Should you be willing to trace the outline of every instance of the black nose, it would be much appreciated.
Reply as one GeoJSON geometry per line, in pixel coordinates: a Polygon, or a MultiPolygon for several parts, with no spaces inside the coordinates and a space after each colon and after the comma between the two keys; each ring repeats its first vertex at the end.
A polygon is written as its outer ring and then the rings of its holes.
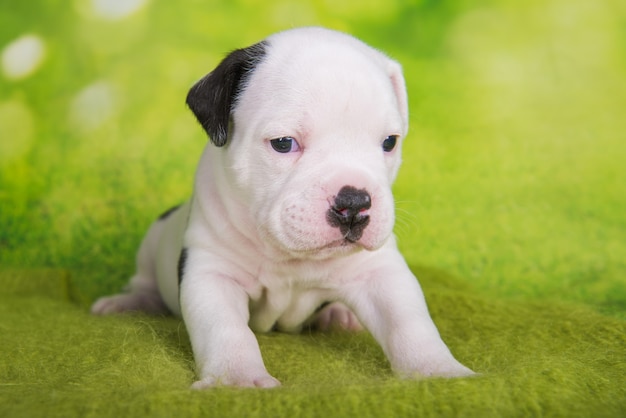
{"type": "Polygon", "coordinates": [[[363,189],[359,190],[351,186],[343,186],[335,198],[334,202],[327,213],[327,221],[331,226],[339,228],[345,239],[351,242],[355,242],[359,240],[369,222],[369,215],[367,211],[371,206],[371,197],[367,191],[363,189]]]}

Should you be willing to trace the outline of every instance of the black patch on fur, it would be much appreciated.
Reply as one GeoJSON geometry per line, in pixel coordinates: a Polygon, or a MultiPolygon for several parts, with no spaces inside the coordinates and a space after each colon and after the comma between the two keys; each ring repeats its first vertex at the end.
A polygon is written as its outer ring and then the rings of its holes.
{"type": "Polygon", "coordinates": [[[228,139],[229,129],[231,118],[231,113],[235,106],[238,97],[245,87],[247,81],[254,70],[264,57],[266,53],[266,42],[261,42],[249,47],[233,51],[210,73],[196,83],[190,90],[187,96],[186,103],[193,112],[199,122],[204,128],[213,144],[220,147],[225,145],[228,139]]]}
{"type": "Polygon", "coordinates": [[[170,208],[161,214],[158,218],[158,220],[164,220],[167,218],[181,206],[180,204],[170,208]]]}
{"type": "Polygon", "coordinates": [[[182,282],[184,274],[185,267],[187,259],[188,252],[187,248],[183,248],[180,253],[177,268],[178,275],[178,279],[179,287],[182,282]]]}

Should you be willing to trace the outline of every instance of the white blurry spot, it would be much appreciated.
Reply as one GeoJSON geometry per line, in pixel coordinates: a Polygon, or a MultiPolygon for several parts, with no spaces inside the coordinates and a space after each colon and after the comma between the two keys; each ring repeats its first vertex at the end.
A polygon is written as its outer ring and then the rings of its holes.
{"type": "Polygon", "coordinates": [[[32,113],[28,107],[19,101],[10,101],[1,103],[0,104],[0,163],[6,162],[20,157],[26,153],[30,148],[32,144],[34,131],[34,119],[32,113]]]}
{"type": "Polygon", "coordinates": [[[70,112],[70,123],[73,127],[82,131],[88,131],[93,130],[103,125],[106,121],[110,119],[114,112],[115,101],[115,94],[111,85],[104,81],[98,81],[86,87],[78,93],[71,103],[70,112]]]}
{"type": "Polygon", "coordinates": [[[119,20],[128,17],[142,8],[147,2],[147,0],[91,0],[93,13],[98,17],[109,20],[119,20]]]}
{"type": "Polygon", "coordinates": [[[9,44],[5,47],[2,53],[2,68],[3,72],[7,78],[16,80],[27,77],[36,71],[42,62],[45,54],[45,46],[42,40],[36,35],[29,34],[20,37],[9,44]]]}

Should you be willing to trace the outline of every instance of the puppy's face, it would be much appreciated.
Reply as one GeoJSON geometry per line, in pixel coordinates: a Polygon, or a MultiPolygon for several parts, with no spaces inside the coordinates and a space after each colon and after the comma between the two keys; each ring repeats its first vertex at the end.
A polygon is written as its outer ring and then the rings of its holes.
{"type": "Polygon", "coordinates": [[[227,142],[223,149],[225,166],[231,173],[230,179],[247,206],[263,240],[290,257],[303,258],[326,258],[362,249],[373,250],[382,246],[391,234],[394,222],[394,206],[390,188],[400,164],[401,144],[407,128],[406,96],[400,67],[380,53],[347,36],[343,42],[324,43],[323,31],[315,36],[299,38],[274,36],[264,46],[264,56],[247,75],[245,85],[241,86],[232,109],[227,142]]]}

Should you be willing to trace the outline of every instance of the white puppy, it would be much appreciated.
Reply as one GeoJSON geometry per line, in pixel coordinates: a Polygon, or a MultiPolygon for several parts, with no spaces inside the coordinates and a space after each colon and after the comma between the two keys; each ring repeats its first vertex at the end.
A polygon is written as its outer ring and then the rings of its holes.
{"type": "Polygon", "coordinates": [[[280,383],[266,371],[254,332],[282,331],[297,332],[304,326],[360,328],[362,323],[380,343],[395,372],[404,377],[469,375],[473,372],[458,362],[446,347],[430,317],[419,284],[398,251],[393,233],[394,205],[390,187],[400,166],[401,143],[408,129],[407,97],[401,67],[382,53],[349,36],[320,28],[302,28],[279,33],[260,43],[231,53],[215,69],[191,88],[186,101],[210,137],[198,167],[191,201],[162,215],[150,228],[137,255],[137,272],[130,281],[128,293],[101,299],[91,308],[94,313],[103,314],[133,310],[181,313],[191,338],[199,378],[193,388],[221,385],[272,387],[280,383]]]}

